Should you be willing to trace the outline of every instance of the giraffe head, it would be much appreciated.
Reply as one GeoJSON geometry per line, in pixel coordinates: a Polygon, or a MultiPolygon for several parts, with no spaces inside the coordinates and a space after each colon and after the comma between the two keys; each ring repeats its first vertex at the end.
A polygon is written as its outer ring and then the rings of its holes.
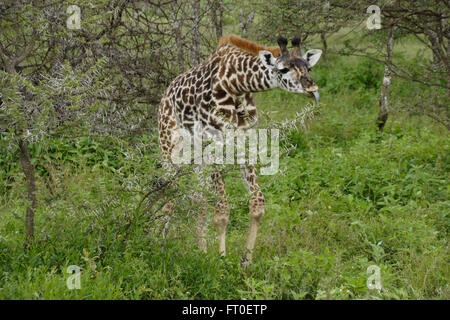
{"type": "Polygon", "coordinates": [[[271,52],[262,50],[258,53],[262,62],[270,72],[269,74],[273,86],[290,92],[303,93],[311,97],[315,97],[316,103],[319,101],[318,87],[314,82],[309,73],[312,67],[317,63],[320,58],[322,51],[318,49],[313,49],[308,51],[302,56],[300,45],[300,39],[296,36],[292,41],[293,49],[289,52],[287,49],[287,38],[281,37],[277,40],[281,50],[281,53],[276,59],[271,52]]]}

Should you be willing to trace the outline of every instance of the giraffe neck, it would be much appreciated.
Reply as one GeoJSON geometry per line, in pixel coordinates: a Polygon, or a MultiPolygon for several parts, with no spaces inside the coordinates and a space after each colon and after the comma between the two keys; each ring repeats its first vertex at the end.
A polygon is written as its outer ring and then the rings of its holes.
{"type": "Polygon", "coordinates": [[[273,79],[274,78],[273,71],[266,68],[258,56],[254,56],[246,53],[238,52],[239,53],[232,54],[227,57],[220,71],[219,70],[223,83],[224,81],[229,92],[238,95],[249,93],[265,91],[277,87],[273,79]]]}

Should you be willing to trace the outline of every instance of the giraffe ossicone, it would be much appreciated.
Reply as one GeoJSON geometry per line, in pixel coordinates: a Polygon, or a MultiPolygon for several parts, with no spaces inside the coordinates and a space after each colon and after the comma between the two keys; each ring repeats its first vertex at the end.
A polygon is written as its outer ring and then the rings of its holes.
{"type": "MultiPolygon", "coordinates": [[[[226,164],[235,155],[229,156],[226,152],[227,144],[231,143],[226,137],[227,130],[235,131],[235,137],[249,136],[250,160],[237,157],[250,197],[250,228],[247,240],[244,266],[251,262],[259,225],[264,214],[265,199],[258,184],[255,163],[255,141],[258,142],[260,161],[270,165],[266,172],[261,168],[262,173],[269,174],[278,168],[278,151],[271,149],[271,157],[267,158],[267,136],[259,132],[257,140],[252,130],[257,123],[257,110],[252,93],[278,88],[295,93],[302,93],[315,98],[317,103],[319,98],[318,87],[308,73],[320,58],[322,51],[317,49],[309,50],[302,56],[299,38],[293,38],[291,52],[287,48],[288,40],[280,36],[277,47],[263,46],[237,36],[231,35],[220,39],[218,46],[207,60],[176,77],[166,90],[161,100],[158,117],[159,142],[163,163],[167,169],[177,164],[177,160],[191,160],[192,153],[178,157],[179,152],[194,147],[194,159],[191,163],[198,166],[209,165],[213,163],[226,164]],[[216,143],[203,148],[204,139],[211,140],[216,143]],[[225,145],[225,159],[221,154],[225,145]],[[201,154],[195,152],[202,148],[201,154]],[[196,139],[201,141],[196,145],[196,139]]],[[[216,170],[211,177],[214,189],[218,196],[213,219],[218,233],[219,252],[224,255],[226,251],[226,229],[229,219],[229,209],[227,204],[224,180],[220,170],[216,170]]],[[[206,251],[205,210],[201,209],[197,223],[200,250],[206,251]]],[[[271,132],[272,140],[271,147],[278,146],[278,133],[271,132]]]]}

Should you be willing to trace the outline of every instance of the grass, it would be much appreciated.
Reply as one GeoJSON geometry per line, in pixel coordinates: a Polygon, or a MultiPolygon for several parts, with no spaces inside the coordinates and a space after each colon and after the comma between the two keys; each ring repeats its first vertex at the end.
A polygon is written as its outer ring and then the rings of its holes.
{"type": "MultiPolygon", "coordinates": [[[[0,299],[449,299],[448,233],[449,229],[449,188],[448,177],[450,160],[448,131],[425,118],[408,116],[395,108],[396,101],[406,101],[415,89],[400,81],[394,81],[392,91],[393,111],[383,134],[376,133],[374,121],[378,112],[379,87],[382,69],[359,58],[344,65],[344,58],[331,57],[311,73],[321,88],[321,114],[306,131],[289,130],[281,144],[293,144],[297,147],[281,157],[279,172],[274,176],[261,176],[259,180],[266,198],[266,211],[257,241],[253,264],[244,272],[239,265],[249,224],[246,192],[237,170],[233,170],[226,178],[231,217],[227,235],[228,254],[224,259],[218,255],[213,224],[209,216],[208,253],[203,255],[195,246],[195,209],[185,195],[193,189],[190,177],[181,181],[173,219],[167,237],[161,237],[160,221],[139,206],[142,196],[159,172],[155,165],[157,157],[154,132],[141,139],[140,153],[122,143],[94,138],[48,140],[32,152],[38,171],[38,192],[39,204],[36,214],[36,243],[27,251],[23,249],[24,234],[25,186],[15,157],[3,152],[1,156],[2,180],[0,207],[0,299]],[[82,267],[81,290],[69,290],[66,285],[69,264],[82,267]],[[367,288],[367,267],[377,265],[381,271],[382,290],[367,288]]],[[[309,101],[306,97],[274,90],[256,95],[256,101],[263,116],[262,126],[291,117],[309,101]]]]}

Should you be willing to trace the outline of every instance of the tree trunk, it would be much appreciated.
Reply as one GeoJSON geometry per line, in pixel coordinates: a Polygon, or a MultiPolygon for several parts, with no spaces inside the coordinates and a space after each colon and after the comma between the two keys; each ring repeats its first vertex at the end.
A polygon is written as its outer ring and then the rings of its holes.
{"type": "Polygon", "coordinates": [[[388,103],[388,99],[391,82],[392,76],[392,55],[394,38],[394,34],[396,27],[392,25],[389,30],[386,53],[386,61],[383,78],[383,81],[381,89],[380,106],[380,110],[377,119],[377,123],[379,131],[383,131],[383,129],[387,121],[388,117],[389,108],[388,103]]]}
{"type": "Polygon", "coordinates": [[[241,28],[243,36],[244,35],[245,35],[247,31],[246,32],[246,27],[244,13],[243,8],[240,9],[239,22],[239,27],[241,28]]]}
{"type": "Polygon", "coordinates": [[[321,32],[320,35],[321,40],[323,45],[323,58],[326,59],[327,57],[327,43],[326,36],[325,32],[321,32]]]}
{"type": "Polygon", "coordinates": [[[193,44],[193,65],[197,65],[200,64],[200,43],[201,39],[200,32],[200,0],[192,0],[193,18],[193,32],[192,36],[193,44]]]}
{"type": "Polygon", "coordinates": [[[210,0],[210,7],[211,21],[214,27],[215,27],[216,35],[217,40],[218,40],[222,37],[223,33],[223,13],[224,9],[220,0],[210,0]]]}
{"type": "Polygon", "coordinates": [[[252,11],[247,15],[249,16],[245,17],[244,11],[241,7],[240,12],[240,18],[239,27],[240,27],[242,31],[242,35],[245,36],[247,33],[248,28],[253,21],[254,17],[254,11],[252,11]]]}
{"type": "Polygon", "coordinates": [[[183,73],[185,70],[184,52],[183,48],[182,29],[182,20],[179,20],[177,14],[178,11],[177,6],[179,6],[178,1],[176,1],[172,4],[173,14],[172,12],[173,22],[173,29],[176,43],[177,51],[177,56],[179,69],[179,73],[183,73]]]}
{"type": "Polygon", "coordinates": [[[31,159],[28,148],[28,143],[24,140],[20,140],[19,143],[20,154],[19,161],[20,166],[23,171],[25,175],[25,179],[27,184],[27,189],[28,199],[29,203],[26,209],[25,230],[26,238],[25,247],[28,247],[31,242],[32,242],[34,234],[34,211],[36,207],[36,195],[35,170],[33,164],[31,163],[31,159]]]}

